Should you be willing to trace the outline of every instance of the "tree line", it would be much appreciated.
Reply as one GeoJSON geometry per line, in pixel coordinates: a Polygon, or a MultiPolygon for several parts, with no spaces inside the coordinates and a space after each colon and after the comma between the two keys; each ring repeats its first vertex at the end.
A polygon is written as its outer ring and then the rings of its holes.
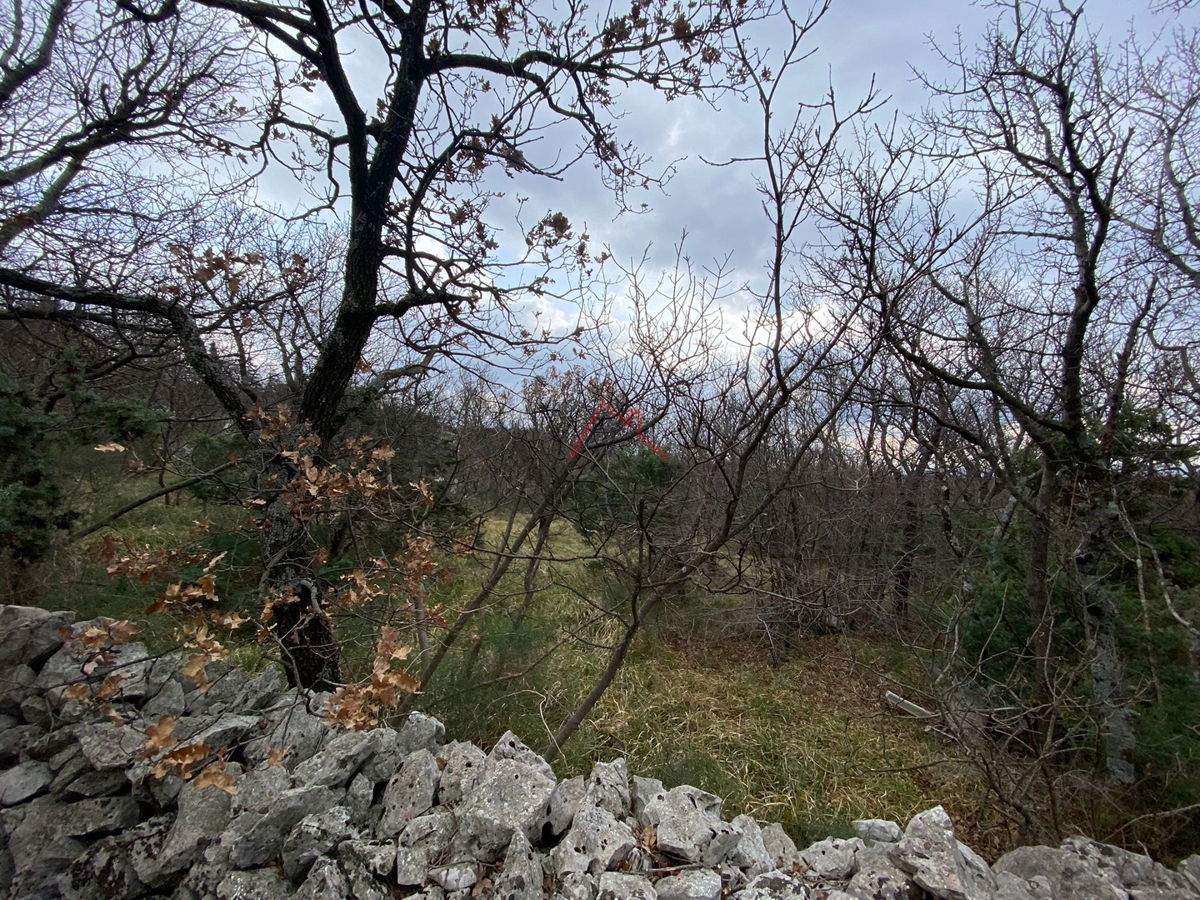
{"type": "MultiPolygon", "coordinates": [[[[1159,801],[1194,816],[1200,703],[1200,571],[1196,571],[1200,228],[1196,204],[1200,37],[1186,3],[1162,11],[1160,34],[1109,39],[1079,6],[1009,0],[974,46],[944,47],[921,114],[900,118],[875,93],[844,105],[830,87],[797,105],[796,77],[831,3],[796,9],[774,0],[633,1],[628,12],[502,0],[257,3],[240,0],[99,3],[38,0],[14,4],[0,61],[0,329],[0,472],[0,539],[10,596],[35,596],[47,562],[96,541],[111,572],[171,582],[154,607],[182,619],[232,607],[249,618],[293,685],[331,691],[347,724],[409,706],[446,677],[508,690],[574,643],[603,647],[607,660],[593,686],[553,726],[545,754],[553,758],[591,712],[648,624],[702,602],[716,628],[757,641],[776,663],[805,632],[869,627],[917,647],[935,701],[1012,819],[1030,838],[1062,826],[1038,801],[1084,770],[1097,784],[1153,786],[1159,801]],[[509,187],[592,165],[619,212],[662,178],[620,131],[623,96],[636,88],[672,98],[737,96],[759,112],[760,132],[737,164],[755,169],[767,255],[754,278],[680,255],[665,275],[618,265],[559,209],[533,210],[505,195],[509,187]],[[194,550],[136,545],[118,538],[124,513],[185,491],[235,513],[230,534],[199,528],[194,550]],[[63,457],[90,448],[141,447],[129,477],[158,483],[120,507],[73,508],[63,457]],[[530,658],[505,649],[553,581],[591,610],[530,658]],[[529,298],[579,308],[580,328],[560,333],[528,323],[529,298]],[[571,451],[597,405],[634,410],[665,459],[609,414],[571,451]],[[265,208],[255,196],[284,172],[304,202],[295,209],[265,208]],[[482,560],[478,585],[437,581],[453,555],[482,560]],[[732,333],[714,314],[731,297],[750,309],[732,333]],[[583,589],[562,573],[580,561],[603,575],[583,589]],[[625,295],[633,312],[613,322],[604,299],[625,295]],[[368,78],[348,64],[355,52],[379,59],[368,78]],[[367,643],[366,668],[346,656],[356,639],[367,643]],[[554,536],[564,526],[579,539],[565,555],[554,536]]],[[[187,633],[198,652],[217,654],[198,618],[187,633]]]]}

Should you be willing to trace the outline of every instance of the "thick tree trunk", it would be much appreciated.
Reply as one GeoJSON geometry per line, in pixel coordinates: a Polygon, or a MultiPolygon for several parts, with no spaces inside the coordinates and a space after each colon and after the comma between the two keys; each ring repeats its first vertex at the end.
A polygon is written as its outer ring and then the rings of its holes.
{"type": "Polygon", "coordinates": [[[331,692],[341,683],[340,650],[319,584],[310,579],[312,551],[311,540],[303,523],[297,519],[282,498],[277,498],[267,510],[262,532],[262,550],[267,569],[267,584],[286,600],[274,606],[274,632],[289,686],[331,692]]]}
{"type": "Polygon", "coordinates": [[[1057,471],[1051,460],[1043,457],[1040,486],[1035,499],[1028,544],[1029,556],[1026,578],[1026,595],[1032,631],[1032,649],[1034,656],[1037,696],[1039,707],[1037,718],[1040,737],[1043,747],[1050,736],[1048,732],[1055,701],[1056,668],[1053,653],[1054,623],[1050,585],[1048,577],[1051,534],[1051,518],[1057,497],[1058,483],[1057,471]]]}
{"type": "Polygon", "coordinates": [[[1099,522],[1082,540],[1074,555],[1076,588],[1081,604],[1091,658],[1092,690],[1101,720],[1101,736],[1106,765],[1110,778],[1117,784],[1131,784],[1136,779],[1132,759],[1137,746],[1132,711],[1124,698],[1124,664],[1118,640],[1119,610],[1109,591],[1105,587],[1099,573],[1100,560],[1118,518],[1115,508],[1101,513],[1099,522]]]}

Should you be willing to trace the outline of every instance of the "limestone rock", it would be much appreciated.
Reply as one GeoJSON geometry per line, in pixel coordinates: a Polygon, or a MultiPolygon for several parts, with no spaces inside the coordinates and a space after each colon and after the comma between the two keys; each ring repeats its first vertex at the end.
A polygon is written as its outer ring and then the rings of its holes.
{"type": "Polygon", "coordinates": [[[21,664],[37,669],[56,652],[63,643],[58,630],[74,622],[75,614],[67,611],[51,612],[39,608],[7,605],[0,607],[0,671],[21,664]]]}
{"type": "Polygon", "coordinates": [[[614,868],[623,861],[638,844],[629,827],[614,817],[608,810],[598,806],[589,806],[581,808],[568,832],[552,853],[555,870],[560,877],[571,872],[578,873],[587,872],[595,876],[614,868]]]}
{"type": "Polygon", "coordinates": [[[203,856],[204,848],[220,837],[232,817],[233,797],[215,787],[207,787],[197,791],[196,782],[190,781],[179,793],[179,812],[158,856],[158,863],[162,872],[177,872],[185,870],[203,856]]]}
{"type": "Polygon", "coordinates": [[[900,841],[904,833],[898,824],[889,820],[875,819],[855,820],[851,825],[858,838],[865,842],[873,842],[894,843],[900,841]]]}
{"type": "Polygon", "coordinates": [[[38,677],[36,672],[28,665],[19,665],[5,669],[0,667],[0,713],[20,713],[23,704],[28,700],[36,698],[38,691],[37,683],[38,677]]]}
{"type": "Polygon", "coordinates": [[[435,754],[445,737],[445,726],[437,719],[414,710],[408,716],[403,726],[399,729],[396,750],[400,760],[418,750],[426,750],[435,754]]]}
{"type": "Polygon", "coordinates": [[[618,872],[605,872],[600,875],[599,880],[597,900],[657,900],[657,891],[649,879],[641,875],[618,872]]]}
{"type": "Polygon", "coordinates": [[[994,887],[990,870],[978,873],[959,850],[959,845],[954,836],[953,824],[941,806],[916,814],[909,823],[902,840],[890,847],[891,858],[899,868],[908,873],[916,884],[938,900],[986,900],[994,887]]]}
{"type": "Polygon", "coordinates": [[[386,866],[389,875],[394,862],[394,856],[383,851],[380,842],[355,841],[351,840],[339,845],[339,860],[349,888],[344,896],[358,900],[387,900],[390,893],[389,886],[385,880],[386,876],[378,874],[386,866]]]}
{"type": "Polygon", "coordinates": [[[428,878],[440,886],[449,894],[473,887],[478,882],[478,864],[473,861],[460,861],[431,867],[428,878]]]}
{"type": "Polygon", "coordinates": [[[67,900],[132,900],[150,893],[159,882],[156,862],[157,852],[165,839],[170,823],[169,817],[155,817],[119,835],[106,838],[94,844],[71,864],[66,874],[60,877],[57,886],[67,900]]]}
{"type": "Polygon", "coordinates": [[[309,872],[308,876],[295,895],[296,900],[343,900],[350,895],[350,888],[347,880],[337,863],[327,858],[319,858],[313,865],[309,872]]]}
{"type": "Polygon", "coordinates": [[[237,793],[233,798],[232,814],[236,816],[244,811],[265,813],[274,805],[280,794],[294,786],[290,774],[284,766],[266,766],[249,770],[238,780],[237,793]]]}
{"type": "Polygon", "coordinates": [[[554,780],[543,769],[514,758],[489,759],[483,776],[463,799],[456,811],[460,837],[464,850],[483,862],[495,862],[503,855],[514,832],[520,830],[531,840],[536,839],[547,803],[554,789],[554,780]]]}
{"type": "Polygon", "coordinates": [[[737,844],[741,836],[740,832],[729,823],[723,822],[719,819],[722,802],[718,797],[693,787],[684,785],[652,796],[642,809],[641,822],[654,827],[657,849],[684,861],[714,866],[719,864],[737,844]]]}
{"type": "Polygon", "coordinates": [[[720,900],[723,885],[721,877],[712,869],[698,869],[662,878],[655,883],[658,900],[720,900]]]}
{"type": "Polygon", "coordinates": [[[395,852],[396,883],[401,886],[420,886],[426,881],[430,870],[429,852],[422,848],[417,848],[398,846],[395,852]]]}
{"type": "Polygon", "coordinates": [[[549,763],[521,741],[513,732],[507,731],[493,747],[488,756],[489,761],[502,760],[515,760],[539,771],[550,779],[555,781],[555,776],[552,768],[549,763]]]}
{"type": "Polygon", "coordinates": [[[216,895],[219,900],[280,900],[294,896],[294,887],[275,869],[260,869],[252,871],[236,871],[228,873],[218,885],[216,895]]]}
{"type": "Polygon", "coordinates": [[[422,749],[409,754],[388,783],[383,799],[383,812],[376,829],[377,834],[384,837],[394,836],[404,829],[410,821],[431,809],[437,792],[440,774],[436,758],[429,750],[422,749]]]}
{"type": "Polygon", "coordinates": [[[1004,855],[992,868],[995,873],[1008,873],[1030,884],[1038,877],[1046,879],[1052,897],[1056,900],[1125,900],[1129,894],[1111,873],[1102,873],[1096,862],[1066,850],[1041,846],[1019,848],[1004,855]]]}
{"type": "Polygon", "coordinates": [[[734,818],[731,824],[741,833],[737,843],[730,852],[727,858],[730,863],[743,871],[750,879],[777,868],[774,859],[767,849],[762,831],[755,820],[746,814],[734,818]]]}
{"type": "Polygon", "coordinates": [[[399,846],[423,849],[433,856],[438,856],[446,853],[457,830],[457,824],[453,814],[442,811],[436,811],[412,820],[400,835],[399,846]]]}
{"type": "Polygon", "coordinates": [[[353,836],[349,810],[341,806],[307,815],[292,829],[285,839],[282,850],[283,871],[286,877],[295,883],[301,881],[315,860],[333,850],[344,840],[353,836]]]}
{"type": "Polygon", "coordinates": [[[223,841],[229,839],[230,861],[235,868],[246,869],[264,865],[280,853],[287,835],[304,817],[324,810],[337,804],[342,794],[322,786],[303,786],[284,791],[266,813],[260,815],[253,813],[243,813],[234,824],[248,816],[258,816],[252,821],[247,821],[239,833],[226,831],[223,841]]]}
{"type": "Polygon", "coordinates": [[[607,810],[617,819],[622,819],[630,814],[631,794],[626,763],[624,759],[618,759],[608,763],[596,763],[587,779],[582,802],[586,805],[598,806],[607,810]]]}
{"type": "Polygon", "coordinates": [[[846,887],[846,892],[859,900],[918,900],[925,893],[912,882],[911,878],[892,861],[886,849],[866,848],[857,854],[859,869],[846,887]]]}
{"type": "Polygon", "coordinates": [[[319,747],[326,733],[325,720],[321,715],[330,694],[305,692],[298,689],[293,689],[282,694],[263,713],[255,729],[255,735],[243,749],[243,756],[252,767],[267,763],[269,751],[287,751],[282,763],[290,770],[313,755],[319,747]]]}
{"type": "Polygon", "coordinates": [[[39,761],[31,761],[17,766],[0,774],[0,807],[14,806],[45,792],[54,779],[54,775],[49,765],[39,761]]]}
{"type": "Polygon", "coordinates": [[[800,854],[794,842],[780,823],[771,823],[761,829],[765,848],[777,868],[790,872],[800,861],[800,854]]]}
{"type": "Polygon", "coordinates": [[[374,755],[381,741],[383,732],[377,730],[370,732],[344,731],[333,736],[318,753],[298,764],[293,772],[297,783],[338,788],[345,787],[370,757],[374,755]]]}
{"type": "Polygon", "coordinates": [[[438,792],[438,804],[452,804],[457,802],[472,789],[482,773],[486,755],[481,749],[472,744],[455,741],[440,749],[437,757],[441,771],[438,792]]]}
{"type": "Polygon", "coordinates": [[[851,879],[858,870],[858,853],[864,846],[858,838],[848,840],[829,838],[812,845],[800,852],[799,871],[807,879],[821,881],[841,881],[851,879]]]}
{"type": "Polygon", "coordinates": [[[550,836],[559,836],[567,831],[579,809],[585,792],[585,782],[582,776],[576,776],[557,783],[548,804],[545,826],[550,836]]]}
{"type": "Polygon", "coordinates": [[[755,878],[743,889],[731,895],[732,900],[808,900],[809,896],[808,888],[799,878],[777,871],[763,874],[755,878]]]}
{"type": "Polygon", "coordinates": [[[495,886],[495,900],[542,900],[544,871],[541,859],[525,835],[518,831],[513,836],[504,859],[503,866],[495,886]]]}
{"type": "Polygon", "coordinates": [[[644,815],[645,809],[648,803],[653,800],[663,800],[666,796],[666,790],[662,782],[657,779],[641,777],[636,775],[632,778],[631,795],[631,805],[632,813],[637,820],[645,824],[644,815]]]}
{"type": "Polygon", "coordinates": [[[365,773],[361,772],[351,780],[347,789],[344,804],[350,812],[352,823],[359,828],[365,828],[370,824],[371,814],[371,806],[374,799],[375,784],[365,773]]]}

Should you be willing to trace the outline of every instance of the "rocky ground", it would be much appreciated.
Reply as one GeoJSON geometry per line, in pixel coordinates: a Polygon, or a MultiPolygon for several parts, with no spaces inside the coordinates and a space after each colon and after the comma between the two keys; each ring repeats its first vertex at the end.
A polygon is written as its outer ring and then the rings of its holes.
{"type": "Polygon", "coordinates": [[[558,780],[551,767],[510,732],[486,753],[472,744],[444,741],[444,727],[434,719],[414,712],[401,728],[349,731],[331,727],[322,714],[327,696],[284,690],[273,670],[254,677],[226,664],[208,664],[206,686],[181,655],[150,656],[141,643],[124,642],[110,619],[72,625],[70,614],[10,606],[0,608],[0,898],[218,898],[228,900],[413,898],[443,900],[496,897],[505,900],[875,900],[1200,900],[1200,855],[1171,870],[1143,855],[1076,837],[1057,848],[1028,846],[1009,853],[992,866],[955,839],[953,824],[940,806],[915,816],[905,827],[883,820],[856,821],[853,840],[829,839],[799,850],[778,824],[761,825],[746,815],[723,821],[721,799],[702,790],[629,775],[623,760],[596,764],[589,777],[558,780]]]}

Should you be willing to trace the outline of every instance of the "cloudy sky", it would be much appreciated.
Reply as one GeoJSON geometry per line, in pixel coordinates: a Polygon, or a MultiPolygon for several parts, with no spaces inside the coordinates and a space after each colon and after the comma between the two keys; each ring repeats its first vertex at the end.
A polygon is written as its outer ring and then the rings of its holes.
{"type": "MultiPolygon", "coordinates": [[[[767,232],[754,190],[755,165],[714,168],[702,161],[752,155],[762,136],[756,107],[729,99],[715,111],[697,102],[665,104],[651,97],[633,103],[624,129],[660,162],[682,159],[666,193],[648,197],[652,212],[613,220],[611,206],[586,172],[552,195],[585,220],[592,236],[610,245],[619,259],[637,258],[648,244],[654,243],[653,258],[665,266],[673,256],[673,246],[686,229],[688,254],[699,264],[730,255],[739,272],[761,268],[767,232]]],[[[794,76],[789,87],[793,97],[816,101],[831,83],[842,105],[866,95],[873,78],[880,95],[891,98],[878,116],[917,111],[925,101],[923,90],[914,80],[912,67],[935,75],[940,65],[930,41],[951,49],[960,38],[968,50],[977,44],[986,26],[1000,11],[988,5],[959,0],[838,0],[812,34],[816,54],[794,76]]],[[[1087,21],[1115,43],[1127,34],[1132,22],[1143,37],[1170,23],[1170,17],[1149,13],[1152,0],[1087,0],[1087,21]]]]}

